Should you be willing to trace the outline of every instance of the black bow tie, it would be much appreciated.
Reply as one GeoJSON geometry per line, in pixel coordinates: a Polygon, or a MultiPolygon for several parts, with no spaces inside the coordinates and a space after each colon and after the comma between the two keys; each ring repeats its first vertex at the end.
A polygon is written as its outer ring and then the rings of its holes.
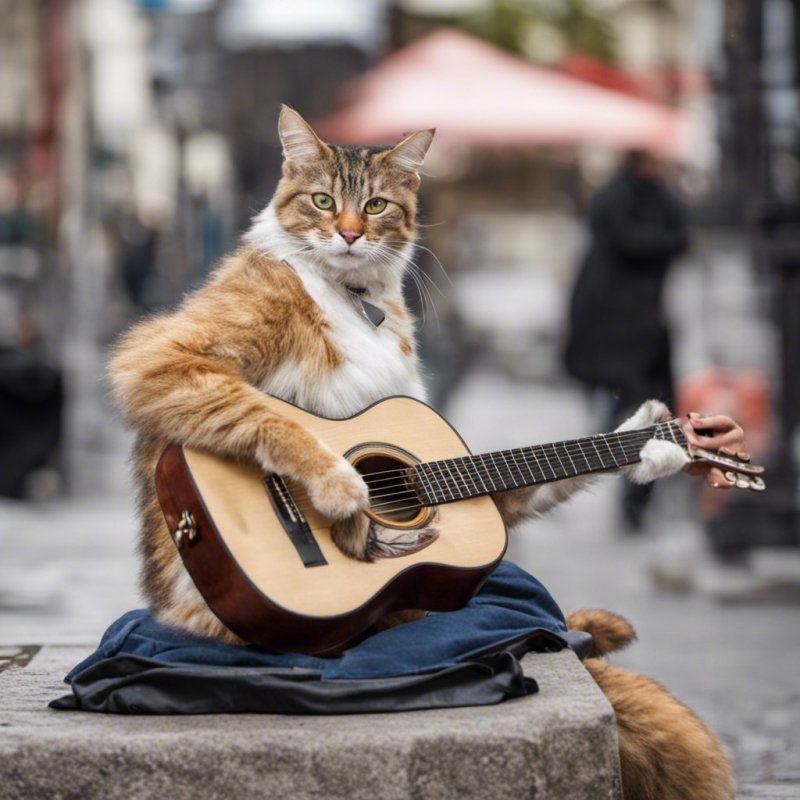
{"type": "Polygon", "coordinates": [[[376,328],[380,326],[385,319],[385,314],[381,309],[365,300],[363,297],[367,291],[366,287],[348,286],[345,287],[349,293],[360,306],[363,314],[372,325],[376,328]]]}

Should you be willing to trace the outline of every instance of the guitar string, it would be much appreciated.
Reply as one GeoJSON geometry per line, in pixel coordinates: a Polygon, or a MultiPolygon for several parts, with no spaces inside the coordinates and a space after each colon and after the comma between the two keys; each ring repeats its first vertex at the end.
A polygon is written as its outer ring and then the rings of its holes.
{"type": "MultiPolygon", "coordinates": [[[[650,439],[657,426],[652,426],[647,428],[608,434],[601,434],[596,436],[531,446],[511,449],[489,453],[460,456],[453,459],[443,459],[424,463],[435,464],[470,460],[474,461],[480,458],[502,457],[505,452],[513,458],[513,454],[527,455],[536,451],[545,456],[544,447],[553,448],[560,447],[569,454],[583,457],[583,442],[588,444],[598,440],[607,445],[607,437],[616,436],[619,442],[628,441],[633,437],[646,436],[650,439]],[[568,447],[577,448],[570,451],[568,447]]],[[[372,476],[405,473],[414,470],[418,465],[412,465],[407,467],[364,473],[362,475],[369,487],[388,480],[394,480],[393,477],[376,478],[372,476]]],[[[667,423],[658,423],[662,425],[667,423]]]]}
{"type": "MultiPolygon", "coordinates": [[[[391,471],[405,473],[404,477],[412,477],[418,466],[428,466],[431,474],[425,477],[432,484],[449,486],[458,485],[446,475],[443,470],[455,470],[463,480],[462,468],[467,467],[483,482],[484,477],[491,481],[491,475],[509,477],[513,478],[513,472],[508,460],[515,461],[519,458],[525,466],[531,467],[535,463],[544,479],[548,479],[546,471],[541,468],[541,463],[534,450],[543,458],[555,475],[555,470],[550,464],[548,455],[540,448],[551,447],[551,444],[529,448],[519,448],[474,456],[464,456],[451,459],[435,461],[391,471]],[[505,463],[507,467],[498,467],[495,462],[493,474],[485,465],[485,460],[493,456],[505,463]],[[484,465],[483,471],[476,460],[481,459],[484,465]],[[432,472],[432,466],[437,468],[439,475],[432,472]]],[[[572,455],[585,462],[591,459],[594,470],[598,465],[607,469],[614,469],[617,465],[606,465],[598,452],[588,455],[579,442],[584,440],[571,440],[560,443],[562,453],[566,453],[574,468],[575,463],[572,455]],[[574,447],[571,451],[565,445],[574,447]]],[[[618,443],[621,447],[641,444],[652,438],[650,429],[641,429],[633,432],[622,432],[624,439],[620,435],[618,443]]],[[[386,484],[379,487],[382,492],[388,489],[393,489],[404,485],[403,480],[398,481],[395,477],[386,478],[376,481],[365,481],[371,489],[378,483],[386,484]]],[[[561,466],[567,473],[562,477],[571,477],[561,459],[561,454],[554,450],[550,455],[556,457],[561,466]]],[[[292,492],[297,499],[307,499],[301,486],[292,492]]],[[[371,500],[380,499],[386,495],[372,495],[371,500]]],[[[607,445],[613,461],[613,451],[607,445]]],[[[626,458],[630,455],[625,451],[626,458]]]]}
{"type": "MultiPolygon", "coordinates": [[[[523,462],[528,469],[530,476],[536,478],[533,482],[526,476],[519,464],[515,465],[516,471],[510,466],[496,469],[493,474],[476,472],[474,477],[467,471],[466,476],[458,470],[456,475],[433,477],[431,487],[435,482],[435,496],[430,498],[434,504],[444,503],[490,493],[494,491],[503,491],[541,484],[575,476],[616,469],[617,465],[610,465],[596,456],[582,456],[589,468],[588,470],[574,467],[575,471],[562,477],[548,477],[544,469],[539,467],[542,477],[537,479],[532,468],[534,462],[528,461],[523,462]],[[492,484],[491,490],[484,479],[486,476],[492,484]],[[479,478],[482,488],[475,482],[475,477],[479,478]],[[502,481],[501,487],[495,485],[498,480],[502,481]],[[450,494],[449,499],[444,489],[450,494]]],[[[400,512],[418,507],[422,503],[418,502],[413,505],[396,508],[397,504],[420,496],[414,489],[381,496],[370,498],[370,509],[378,513],[385,511],[400,512]],[[384,501],[379,503],[373,502],[380,499],[384,501]],[[390,495],[394,499],[386,500],[390,495]]],[[[640,447],[630,452],[623,449],[626,465],[633,463],[640,447]]],[[[426,490],[425,495],[431,495],[426,490]]]]}
{"type": "MultiPolygon", "coordinates": [[[[482,471],[475,461],[465,460],[458,464],[458,458],[448,462],[441,462],[445,466],[437,468],[440,474],[431,473],[424,479],[420,477],[420,482],[426,480],[431,484],[445,481],[447,486],[458,486],[458,478],[468,490],[467,477],[476,489],[475,478],[479,478],[483,484],[483,478],[493,475],[502,478],[507,484],[509,478],[513,484],[520,477],[524,483],[529,483],[529,479],[523,475],[522,465],[526,467],[529,474],[535,477],[533,469],[534,464],[542,476],[536,479],[536,483],[559,478],[548,478],[547,471],[541,467],[541,463],[536,456],[508,450],[495,453],[496,460],[501,460],[502,466],[495,464],[494,472],[482,471]],[[450,478],[444,471],[450,472],[450,478]]],[[[572,476],[568,473],[563,477],[573,477],[581,472],[582,467],[576,466],[571,456],[575,454],[579,461],[588,464],[591,471],[616,468],[617,464],[607,464],[599,453],[588,454],[582,450],[569,455],[573,468],[572,476]]],[[[406,489],[406,491],[385,493],[370,496],[371,501],[383,499],[391,496],[416,491],[406,489]]],[[[647,440],[643,439],[634,441],[628,440],[623,447],[626,460],[630,455],[624,447],[634,444],[638,447],[639,443],[647,440]]],[[[394,485],[381,487],[382,491],[389,488],[396,488],[405,484],[395,482],[394,485]]],[[[427,464],[436,464],[440,462],[430,462],[427,464]]]]}
{"type": "MultiPolygon", "coordinates": [[[[467,456],[433,462],[427,462],[426,466],[435,465],[439,471],[438,475],[430,470],[427,476],[417,476],[428,481],[431,488],[436,484],[439,491],[444,487],[452,494],[454,489],[461,493],[463,487],[470,491],[461,468],[463,466],[471,467],[471,471],[466,473],[476,489],[474,478],[479,478],[485,489],[489,491],[485,478],[493,485],[493,490],[500,491],[495,486],[492,476],[506,480],[510,478],[512,483],[516,483],[513,470],[505,454],[509,454],[516,467],[519,467],[517,456],[532,474],[533,458],[544,480],[538,478],[537,483],[562,479],[555,476],[555,471],[544,452],[539,452],[547,462],[554,477],[548,478],[546,471],[541,467],[541,463],[534,452],[525,452],[526,449],[531,451],[535,448],[500,451],[496,453],[479,456],[484,466],[483,471],[473,456],[467,456]],[[490,472],[486,466],[484,458],[491,458],[492,454],[502,459],[506,467],[499,467],[494,463],[494,471],[490,472]],[[461,481],[461,486],[453,474],[454,470],[461,481]],[[445,468],[449,472],[450,478],[444,472],[445,468]]],[[[571,453],[563,445],[574,445],[581,440],[571,440],[562,444],[562,451],[566,453],[573,466],[572,476],[578,474],[572,454],[590,465],[590,471],[597,471],[598,467],[602,469],[612,469],[620,465],[607,465],[598,452],[588,456],[581,446],[571,453]]],[[[651,429],[641,429],[630,432],[621,432],[618,443],[623,449],[624,456],[627,460],[631,454],[626,451],[624,446],[638,445],[652,438],[651,433],[655,432],[655,426],[651,429]]],[[[380,487],[381,491],[403,487],[403,482],[391,479],[391,484],[380,487]]],[[[561,478],[572,477],[556,451],[551,454],[555,455],[566,474],[561,478]]],[[[299,500],[307,499],[303,492],[301,486],[292,493],[299,500]]],[[[410,478],[409,471],[415,467],[409,467],[391,472],[402,472],[410,478]]],[[[388,494],[372,495],[371,501],[382,499],[388,494]]],[[[416,494],[415,490],[406,488],[406,492],[394,492],[399,493],[416,494]]],[[[517,474],[522,477],[522,471],[517,468],[517,474]]],[[[613,452],[608,448],[613,460],[613,452]]],[[[591,443],[591,437],[587,442],[591,443]]],[[[384,482],[390,479],[384,478],[384,482]]],[[[514,487],[506,486],[506,489],[514,487]]]]}
{"type": "MultiPolygon", "coordinates": [[[[570,445],[576,445],[584,442],[591,443],[593,439],[603,441],[613,436],[626,438],[635,435],[650,434],[660,427],[666,426],[673,427],[680,421],[674,419],[643,428],[627,431],[613,432],[575,439],[566,440],[512,449],[518,451],[539,449],[545,447],[552,447],[570,445]]],[[[364,473],[363,477],[406,471],[409,467],[364,473]]],[[[491,453],[460,456],[456,458],[476,458],[482,455],[488,457],[491,453]]],[[[497,454],[510,450],[494,452],[497,454]]],[[[682,436],[682,431],[676,431],[682,436]]]]}
{"type": "MultiPolygon", "coordinates": [[[[416,469],[422,466],[435,467],[440,470],[450,467],[459,470],[464,466],[475,465],[478,460],[489,459],[493,460],[500,459],[504,462],[515,461],[517,457],[528,460],[537,458],[537,454],[546,459],[548,456],[544,448],[552,448],[554,455],[558,458],[565,452],[572,462],[572,455],[584,461],[588,458],[585,444],[593,444],[595,451],[594,455],[589,450],[589,457],[602,459],[597,448],[597,442],[591,439],[585,440],[571,440],[560,444],[560,451],[550,444],[533,446],[529,448],[516,448],[482,454],[456,457],[452,459],[445,459],[434,461],[403,468],[397,471],[406,473],[408,477],[416,469]]],[[[649,432],[645,434],[640,431],[641,436],[620,440],[620,444],[629,444],[633,442],[645,441],[652,437],[649,432]]],[[[375,480],[364,480],[370,488],[386,482],[393,483],[396,479],[392,477],[386,477],[375,480]]],[[[608,442],[603,442],[610,453],[608,442]]],[[[388,487],[380,486],[382,490],[388,487]]]]}
{"type": "MultiPolygon", "coordinates": [[[[559,454],[555,453],[562,468],[567,472],[564,476],[549,478],[537,458],[536,465],[542,476],[531,484],[525,476],[514,454],[518,453],[520,459],[532,477],[535,477],[533,471],[533,453],[525,453],[521,448],[514,451],[499,451],[493,455],[500,457],[504,453],[509,453],[516,469],[516,473],[506,457],[501,457],[506,466],[500,467],[494,462],[494,471],[490,472],[484,463],[484,470],[480,468],[474,458],[469,456],[429,463],[437,465],[440,474],[431,473],[426,479],[433,490],[435,484],[434,496],[428,499],[444,503],[463,498],[464,489],[468,496],[515,488],[509,484],[519,485],[518,478],[527,486],[575,476],[581,474],[570,455],[570,461],[575,471],[570,475],[559,454]],[[466,476],[456,464],[460,460],[465,465],[472,467],[472,472],[467,472],[466,476]],[[496,486],[496,480],[502,480],[505,484],[501,489],[496,486]],[[479,488],[474,478],[478,478],[483,486],[483,492],[479,488]],[[448,470],[449,477],[443,472],[443,467],[448,470]],[[447,498],[444,489],[452,496],[447,498]],[[452,469],[448,469],[447,462],[452,465],[452,469]],[[472,487],[467,482],[468,477],[472,487]],[[488,484],[492,484],[491,491],[488,484]]],[[[641,444],[652,438],[653,432],[665,435],[666,431],[655,427],[617,434],[626,462],[639,452],[641,444]],[[637,446],[633,452],[629,452],[633,446],[637,446]]],[[[396,492],[370,497],[370,509],[375,510],[387,507],[396,513],[420,507],[419,501],[411,506],[399,508],[391,508],[407,498],[420,497],[415,489],[407,487],[396,492]],[[392,500],[384,500],[390,496],[394,496],[392,500]],[[382,499],[382,503],[374,502],[382,499]]],[[[574,453],[589,466],[589,472],[601,471],[616,468],[618,464],[608,465],[600,456],[599,451],[592,455],[587,455],[582,448],[574,453]]],[[[574,445],[579,439],[561,443],[563,451],[569,453],[563,445],[570,444],[574,445]]],[[[302,492],[294,494],[297,503],[303,501],[302,492]]],[[[394,485],[382,487],[382,489],[403,487],[401,482],[394,485]]],[[[593,437],[589,437],[585,442],[590,443],[593,437]]],[[[555,477],[555,471],[551,465],[551,471],[555,477]]],[[[407,472],[409,468],[398,471],[407,472]]],[[[493,454],[484,454],[488,458],[493,454]]],[[[425,494],[431,495],[426,489],[425,494]]]]}
{"type": "MultiPolygon", "coordinates": [[[[444,486],[437,486],[432,497],[430,492],[425,491],[425,497],[421,497],[418,493],[412,490],[400,492],[391,500],[384,500],[379,503],[371,501],[369,509],[376,513],[401,513],[407,511],[416,511],[423,507],[445,504],[470,498],[529,486],[543,485],[564,478],[537,480],[533,483],[529,480],[517,484],[508,483],[490,488],[488,484],[481,477],[480,486],[476,483],[471,487],[462,476],[460,484],[457,480],[440,481],[444,486]],[[403,505],[404,501],[411,505],[403,505]]],[[[596,473],[616,469],[602,463],[599,467],[572,474],[566,477],[575,477],[576,475],[596,473]]],[[[499,479],[499,475],[495,475],[495,481],[499,479]]]]}
{"type": "MultiPolygon", "coordinates": [[[[547,460],[550,456],[555,456],[567,474],[563,477],[569,477],[569,471],[561,461],[561,456],[565,454],[575,469],[575,458],[580,462],[592,461],[594,469],[599,464],[604,466],[604,459],[608,456],[602,456],[594,443],[595,454],[580,444],[576,444],[573,450],[563,446],[559,449],[553,448],[548,456],[543,446],[536,446],[536,452],[528,451],[524,448],[516,448],[473,456],[460,456],[456,458],[431,461],[401,470],[409,477],[421,467],[427,467],[429,474],[427,479],[435,481],[448,480],[445,472],[455,470],[461,475],[480,475],[479,461],[492,460],[495,474],[499,474],[505,470],[513,475],[521,460],[526,467],[535,464],[546,478],[547,472],[541,468],[540,456],[550,466],[547,460]],[[504,466],[498,467],[497,460],[504,466]],[[436,468],[438,475],[432,471],[436,468]]],[[[369,487],[384,490],[398,485],[395,477],[383,478],[378,481],[365,481],[369,487]]],[[[644,436],[636,439],[628,439],[619,442],[619,446],[644,443],[653,437],[644,436]]],[[[613,452],[605,442],[613,461],[613,452]]],[[[620,465],[608,464],[608,470],[620,465]]],[[[384,495],[374,495],[378,498],[384,495]]]]}

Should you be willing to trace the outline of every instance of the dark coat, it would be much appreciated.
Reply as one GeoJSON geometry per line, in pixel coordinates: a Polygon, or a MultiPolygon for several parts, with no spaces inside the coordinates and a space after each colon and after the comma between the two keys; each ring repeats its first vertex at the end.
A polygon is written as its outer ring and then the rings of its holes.
{"type": "Polygon", "coordinates": [[[24,498],[26,477],[34,470],[45,465],[58,446],[61,436],[61,420],[63,405],[63,387],[60,373],[39,361],[27,351],[20,348],[0,346],[0,497],[24,498]]]}
{"type": "Polygon", "coordinates": [[[571,330],[565,357],[567,371],[587,384],[619,390],[638,384],[653,370],[654,360],[668,358],[668,334],[662,309],[662,290],[669,263],[687,247],[687,230],[683,207],[662,183],[643,178],[625,168],[596,196],[590,211],[591,243],[580,270],[573,294],[570,312],[571,330]]]}

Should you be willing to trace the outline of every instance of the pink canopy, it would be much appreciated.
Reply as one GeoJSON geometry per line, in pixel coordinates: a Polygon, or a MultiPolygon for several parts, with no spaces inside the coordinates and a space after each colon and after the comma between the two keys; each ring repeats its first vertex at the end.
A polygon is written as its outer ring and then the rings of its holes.
{"type": "Polygon", "coordinates": [[[351,86],[343,108],[317,124],[322,136],[339,142],[378,142],[395,140],[405,132],[436,126],[439,138],[481,147],[598,144],[616,148],[647,148],[668,156],[677,156],[680,144],[681,114],[669,107],[607,89],[531,65],[480,40],[451,29],[441,29],[388,56],[351,86]]]}

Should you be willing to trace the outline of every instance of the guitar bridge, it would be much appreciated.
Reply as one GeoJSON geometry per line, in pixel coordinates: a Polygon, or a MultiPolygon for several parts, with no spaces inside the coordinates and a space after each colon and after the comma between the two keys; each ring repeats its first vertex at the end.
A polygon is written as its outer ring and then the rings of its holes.
{"type": "Polygon", "coordinates": [[[304,516],[297,505],[288,488],[281,477],[273,473],[265,477],[263,482],[270,498],[274,510],[286,533],[299,555],[305,567],[321,566],[328,564],[304,516]]]}

